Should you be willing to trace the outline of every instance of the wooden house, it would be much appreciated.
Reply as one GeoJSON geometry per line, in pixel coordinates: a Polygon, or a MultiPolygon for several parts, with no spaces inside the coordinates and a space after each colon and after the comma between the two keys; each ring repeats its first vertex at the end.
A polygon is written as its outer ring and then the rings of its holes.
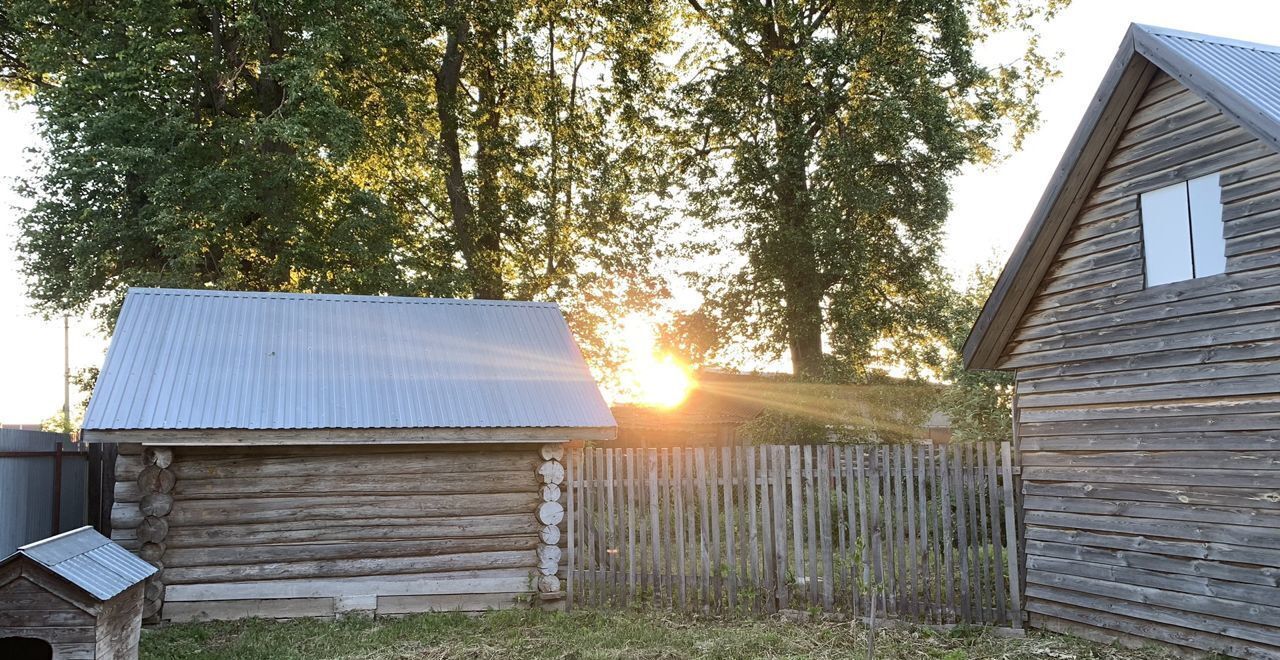
{"type": "Polygon", "coordinates": [[[478,610],[554,600],[560,595],[559,571],[563,442],[611,439],[616,427],[557,305],[544,303],[151,289],[131,289],[127,296],[82,426],[84,441],[118,446],[110,534],[161,570],[145,613],[168,621],[245,617],[325,617],[352,612],[384,615],[429,610],[478,610]]]}
{"type": "Polygon", "coordinates": [[[19,660],[132,660],[137,658],[145,580],[156,572],[155,568],[132,555],[88,526],[22,546],[15,553],[0,561],[0,658],[19,660]]]}
{"type": "Polygon", "coordinates": [[[1256,658],[1280,656],[1280,48],[1138,25],[1132,26],[967,342],[964,357],[969,368],[1016,371],[1015,438],[1019,445],[1025,525],[1026,608],[1034,625],[1106,638],[1163,642],[1190,649],[1256,658]]]}

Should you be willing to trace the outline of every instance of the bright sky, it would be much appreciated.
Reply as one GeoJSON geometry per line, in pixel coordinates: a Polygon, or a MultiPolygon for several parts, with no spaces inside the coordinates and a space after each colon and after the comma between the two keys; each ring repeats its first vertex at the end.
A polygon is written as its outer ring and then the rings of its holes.
{"type": "MultiPolygon", "coordinates": [[[[1280,3],[1268,0],[1077,0],[1044,31],[1043,47],[1064,53],[1059,65],[1064,75],[1044,89],[1041,99],[1043,123],[1041,129],[1027,140],[1024,150],[993,167],[968,171],[954,181],[954,211],[949,221],[946,264],[960,274],[994,255],[1003,258],[1015,243],[1130,22],[1138,22],[1262,42],[1277,42],[1275,27],[1280,19],[1280,3]]],[[[0,423],[33,423],[55,414],[62,405],[62,319],[44,320],[32,315],[14,252],[17,210],[27,205],[12,189],[12,179],[28,171],[27,149],[36,146],[31,112],[0,106],[0,225],[0,364],[5,365],[0,380],[0,423]]],[[[107,344],[91,321],[73,318],[71,341],[71,369],[100,365],[107,344]]]]}

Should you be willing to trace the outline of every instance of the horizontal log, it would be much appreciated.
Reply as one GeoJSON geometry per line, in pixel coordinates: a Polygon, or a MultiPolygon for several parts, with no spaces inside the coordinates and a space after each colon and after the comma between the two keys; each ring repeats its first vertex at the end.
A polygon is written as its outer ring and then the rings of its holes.
{"type": "Polygon", "coordinates": [[[136,478],[146,465],[144,463],[140,454],[130,455],[121,453],[117,455],[115,465],[115,476],[117,481],[125,481],[136,482],[136,478]]]}
{"type": "Polygon", "coordinates": [[[252,497],[283,497],[309,495],[332,495],[385,493],[399,495],[424,494],[470,494],[535,492],[538,484],[531,470],[485,472],[481,479],[474,473],[444,471],[426,478],[422,475],[401,475],[388,464],[388,473],[381,475],[344,475],[203,478],[180,479],[174,489],[174,494],[183,500],[252,497]]]}
{"type": "Polygon", "coordinates": [[[532,511],[541,498],[533,492],[509,494],[416,495],[404,497],[389,497],[385,495],[363,496],[249,498],[234,500],[215,500],[177,501],[168,517],[171,526],[206,525],[313,520],[339,521],[378,517],[449,517],[506,514],[532,511]]]}
{"type": "MultiPolygon", "coordinates": [[[[1153,342],[1162,337],[1187,333],[1226,329],[1262,323],[1276,319],[1277,309],[1273,291],[1263,289],[1266,300],[1250,306],[1236,306],[1184,315],[1177,305],[1160,317],[1144,319],[1135,314],[1136,318],[1126,319],[1122,316],[1123,324],[1087,327],[1071,332],[1059,330],[1048,336],[1019,342],[1012,345],[1008,352],[1013,354],[1045,353],[1122,342],[1153,342]],[[1178,316],[1178,323],[1168,323],[1169,316],[1178,316]]],[[[1197,300],[1195,305],[1206,306],[1217,301],[1218,297],[1197,300]]]]}
{"type": "Polygon", "coordinates": [[[1280,220],[1280,209],[1260,211],[1251,215],[1241,215],[1225,222],[1223,232],[1228,248],[1239,238],[1251,235],[1274,228],[1280,220]]]}
{"type": "Polygon", "coordinates": [[[1244,566],[1221,562],[1134,551],[1104,549],[1029,539],[1026,543],[1027,556],[1041,556],[1147,569],[1273,587],[1280,587],[1280,567],[1244,566]]]}
{"type": "Polygon", "coordinates": [[[1181,486],[1162,484],[1143,485],[1098,483],[1084,481],[1050,482],[1024,481],[1023,491],[1027,496],[1037,495],[1059,497],[1088,498],[1173,503],[1184,505],[1202,505],[1275,511],[1280,510],[1280,488],[1261,489],[1212,487],[1200,485],[1181,486]]]}
{"type": "Polygon", "coordinates": [[[524,606],[530,593],[526,590],[505,593],[438,595],[390,596],[378,596],[377,602],[376,616],[396,616],[424,612],[480,612],[524,606]]]}
{"type": "Polygon", "coordinates": [[[140,525],[144,518],[137,504],[124,502],[117,502],[112,505],[111,514],[111,524],[113,530],[135,529],[140,525]]]}
{"type": "Polygon", "coordinates": [[[279,562],[339,559],[410,557],[432,557],[483,552],[535,550],[539,542],[537,537],[532,535],[512,535],[464,539],[447,539],[400,541],[365,541],[349,543],[333,542],[256,545],[248,548],[240,546],[227,546],[207,548],[171,548],[165,555],[167,569],[216,565],[241,564],[248,560],[255,562],[279,562]]]}
{"type": "Polygon", "coordinates": [[[1115,516],[1108,516],[1027,510],[1024,515],[1026,525],[1049,526],[1072,529],[1154,536],[1165,538],[1221,543],[1257,548],[1280,550],[1280,529],[1236,525],[1115,516]]]}
{"type": "Polygon", "coordinates": [[[1267,355],[1250,355],[1250,361],[1203,363],[1155,368],[1147,368],[1095,373],[1082,376],[1060,376],[1031,380],[1024,377],[1018,381],[1020,404],[1032,395],[1056,392],[1082,391],[1115,392],[1115,388],[1207,381],[1224,382],[1228,379],[1280,374],[1280,359],[1257,359],[1272,357],[1267,355]]]}
{"type": "Polygon", "coordinates": [[[1088,204],[1099,204],[1126,196],[1133,195],[1219,171],[1223,168],[1271,154],[1271,148],[1241,129],[1216,135],[1171,151],[1133,166],[1122,167],[1109,172],[1101,178],[1087,200],[1088,204]]]}
{"type": "Polygon", "coordinates": [[[1236,637],[1220,635],[1213,632],[1219,630],[1237,632],[1250,624],[1187,612],[1177,608],[1170,608],[1040,585],[1027,585],[1028,611],[1144,638],[1204,651],[1228,653],[1236,657],[1257,660],[1274,658],[1272,651],[1236,637]]]}
{"type": "Polygon", "coordinates": [[[337,578],[276,580],[180,585],[169,585],[165,596],[169,602],[184,601],[326,597],[366,594],[381,595],[416,595],[482,593],[499,593],[528,590],[530,581],[528,568],[523,567],[512,569],[501,569],[337,578]]]}
{"type": "Polygon", "coordinates": [[[1155,435],[1057,436],[1021,438],[1020,449],[1027,454],[1042,451],[1092,451],[1105,450],[1109,452],[1140,451],[1195,451],[1210,450],[1233,451],[1265,451],[1280,450],[1280,431],[1265,432],[1230,432],[1168,433],[1155,435]]]}
{"type": "MultiPolygon", "coordinates": [[[[1001,369],[1022,368],[1054,363],[1074,362],[1181,349],[1210,347],[1225,344],[1273,339],[1280,336],[1280,323],[1266,322],[1257,324],[1223,327],[1203,328],[1186,332],[1053,350],[1014,354],[1001,361],[1001,369]]],[[[1175,323],[1170,329],[1181,328],[1175,323]]]]}
{"type": "Polygon", "coordinates": [[[1091,434],[1124,434],[1147,433],[1154,434],[1200,432],[1245,431],[1271,431],[1280,427],[1280,415],[1269,413],[1259,414],[1215,414],[1163,417],[1139,417],[1127,419],[1074,420],[1036,423],[1020,423],[1019,428],[1020,436],[1075,436],[1091,434]]]}
{"type": "Polygon", "coordinates": [[[133,503],[135,505],[141,501],[142,493],[134,479],[127,480],[117,480],[114,485],[113,494],[115,503],[133,503]]]}
{"type": "Polygon", "coordinates": [[[457,539],[538,533],[540,526],[526,510],[516,513],[493,515],[430,517],[369,518],[346,520],[311,520],[222,525],[172,527],[166,541],[172,547],[219,547],[224,546],[251,547],[261,544],[276,543],[399,540],[457,539]]]}
{"type": "Polygon", "coordinates": [[[1057,467],[1027,466],[1022,469],[1023,481],[1062,481],[1161,485],[1166,487],[1177,486],[1222,486],[1227,487],[1268,489],[1277,486],[1277,476],[1275,470],[1213,469],[1141,469],[1098,467],[1057,467]]]}
{"type": "Polygon", "coordinates": [[[537,562],[535,551],[521,551],[483,552],[431,557],[370,558],[289,562],[266,562],[239,565],[184,567],[166,570],[166,583],[171,584],[185,584],[255,580],[309,578],[359,577],[440,571],[476,570],[498,568],[535,567],[537,562]]]}
{"type": "Polygon", "coordinates": [[[193,602],[167,602],[164,608],[163,619],[172,623],[225,620],[234,620],[248,618],[299,618],[330,617],[334,615],[334,598],[312,598],[303,599],[241,600],[193,602]]]}
{"type": "MultiPolygon", "coordinates": [[[[1280,621],[1280,589],[1270,586],[1240,583],[1204,577],[1173,573],[1163,569],[1150,569],[1102,563],[1029,555],[1027,559],[1027,570],[1078,576],[1158,589],[1163,591],[1183,593],[1263,606],[1270,612],[1279,615],[1273,620],[1280,621]]],[[[1275,629],[1276,639],[1280,641],[1280,629],[1275,629]]]]}
{"type": "Polygon", "coordinates": [[[1024,423],[1114,420],[1130,418],[1175,417],[1188,417],[1217,415],[1224,416],[1280,412],[1280,398],[1270,397],[1178,398],[1174,396],[1151,402],[1124,402],[1112,405],[1088,404],[1080,406],[1049,408],[1019,408],[1019,418],[1024,423]]]}
{"type": "Polygon", "coordinates": [[[1027,573],[1027,583],[1061,588],[1107,597],[1146,603],[1248,622],[1271,620],[1280,620],[1280,608],[1214,597],[1167,591],[1155,588],[1101,579],[1029,569],[1027,573]]]}
{"type": "Polygon", "coordinates": [[[1034,526],[1028,525],[1025,532],[1026,538],[1067,544],[1124,550],[1129,550],[1209,560],[1266,566],[1280,566],[1280,552],[1271,549],[1255,548],[1222,543],[1199,541],[1183,541],[1127,534],[1093,532],[1076,529],[1034,526]]]}
{"type": "MultiPolygon", "coordinates": [[[[1147,164],[1151,159],[1188,146],[1201,146],[1212,138],[1240,131],[1239,124],[1230,118],[1198,105],[1187,109],[1188,112],[1179,112],[1161,117],[1155,124],[1165,126],[1166,130],[1157,134],[1151,134],[1151,139],[1139,140],[1126,144],[1118,144],[1108,158],[1108,168],[1113,169],[1124,166],[1139,168],[1147,164]]],[[[1153,124],[1135,130],[1154,130],[1153,124]]]]}
{"type": "MultiPolygon", "coordinates": [[[[1178,91],[1171,97],[1164,97],[1139,109],[1136,114],[1139,122],[1130,124],[1116,145],[1118,151],[1141,144],[1149,144],[1153,141],[1159,141],[1172,132],[1192,126],[1213,118],[1229,121],[1211,103],[1195,102],[1194,94],[1187,96],[1184,88],[1179,90],[1177,86],[1169,86],[1165,89],[1178,91]]],[[[1147,91],[1147,96],[1151,96],[1151,92],[1147,91]]]]}
{"type": "Polygon", "coordinates": [[[306,477],[368,475],[379,476],[438,475],[446,473],[533,472],[542,461],[533,452],[496,450],[446,451],[417,447],[412,451],[393,451],[367,452],[368,446],[329,454],[318,448],[308,448],[314,453],[287,451],[280,446],[246,454],[241,453],[226,456],[186,455],[172,467],[180,481],[190,479],[306,477]]]}
{"type": "Polygon", "coordinates": [[[1143,272],[1143,263],[1141,259],[1134,257],[1127,261],[1102,267],[1092,270],[1065,275],[1061,277],[1046,280],[1041,284],[1040,295],[1045,296],[1084,289],[1091,286],[1108,284],[1134,276],[1141,276],[1143,272]]]}
{"type": "Polygon", "coordinates": [[[1256,470],[1277,470],[1280,476],[1280,451],[1185,450],[1181,451],[1077,451],[1069,452],[1025,451],[1021,459],[1024,466],[1118,467],[1151,468],[1169,468],[1173,467],[1256,470]]]}
{"type": "Polygon", "coordinates": [[[1280,529],[1280,509],[1260,509],[1249,507],[1202,506],[1179,502],[1147,502],[1127,500],[1094,499],[1075,497],[1057,497],[1034,495],[1025,495],[1024,500],[1024,510],[1162,519],[1263,527],[1280,529]]]}
{"type": "Polygon", "coordinates": [[[1023,332],[1038,336],[1053,335],[1053,330],[1048,328],[1031,334],[1030,328],[1064,324],[1074,321],[1082,322],[1075,329],[1093,327],[1106,322],[1107,317],[1118,316],[1118,323],[1160,318],[1160,313],[1177,314],[1193,313],[1197,310],[1228,309],[1227,300],[1233,298],[1242,306],[1265,303],[1270,294],[1253,292],[1280,286],[1280,272],[1260,272],[1249,278],[1234,278],[1224,274],[1211,276],[1149,288],[1142,288],[1112,297],[1070,305],[1061,305],[1024,316],[1022,320],[1023,332]]]}
{"type": "Polygon", "coordinates": [[[1140,241],[1139,216],[1131,201],[1127,200],[1131,208],[1124,212],[1087,225],[1077,225],[1068,236],[1058,256],[1059,260],[1078,257],[1127,245],[1136,244],[1140,241]]]}
{"type": "Polygon", "coordinates": [[[1121,296],[1143,290],[1144,286],[1144,276],[1136,275],[1122,279],[1055,294],[1040,295],[1033,299],[1027,310],[1032,313],[1042,312],[1058,308],[1069,307],[1087,303],[1108,300],[1121,296]]]}
{"type": "Polygon", "coordinates": [[[1226,270],[1229,275],[1237,275],[1251,271],[1263,269],[1272,269],[1280,265],[1280,249],[1276,249],[1240,255],[1228,258],[1226,270]]]}

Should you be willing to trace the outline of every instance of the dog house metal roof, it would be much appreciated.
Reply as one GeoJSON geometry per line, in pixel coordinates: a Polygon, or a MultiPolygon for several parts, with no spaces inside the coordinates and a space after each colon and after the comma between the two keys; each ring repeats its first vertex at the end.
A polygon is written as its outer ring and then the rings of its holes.
{"type": "Polygon", "coordinates": [[[6,564],[18,557],[23,556],[43,566],[101,601],[107,601],[155,573],[157,569],[106,538],[90,527],[86,526],[22,546],[0,564],[6,564]]]}

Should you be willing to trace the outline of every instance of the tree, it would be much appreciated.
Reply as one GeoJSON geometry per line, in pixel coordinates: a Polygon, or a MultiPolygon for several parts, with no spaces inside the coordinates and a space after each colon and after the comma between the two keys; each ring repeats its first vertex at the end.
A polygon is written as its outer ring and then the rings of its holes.
{"type": "Polygon", "coordinates": [[[716,234],[735,238],[713,245],[712,250],[742,255],[726,271],[699,278],[706,301],[699,327],[711,318],[723,334],[754,339],[757,352],[773,356],[787,350],[796,374],[813,380],[836,371],[863,376],[879,341],[925,318],[937,267],[942,225],[948,212],[948,180],[963,164],[991,160],[1003,138],[1016,147],[1036,122],[1035,93],[1053,69],[1038,50],[1034,28],[1066,2],[1051,0],[1044,7],[1012,0],[948,0],[921,2],[690,0],[689,19],[706,38],[696,39],[687,56],[697,73],[681,90],[680,100],[693,138],[686,154],[693,214],[716,234]],[[974,48],[997,31],[1021,33],[1028,44],[1021,60],[991,69],[975,61],[974,48]]]}
{"type": "Polygon", "coordinates": [[[947,318],[945,378],[950,382],[942,398],[942,409],[950,416],[952,429],[955,439],[963,441],[984,441],[1010,439],[1012,431],[1013,374],[1001,371],[972,371],[965,369],[963,362],[963,349],[965,342],[999,276],[999,264],[992,262],[977,267],[963,288],[954,290],[949,300],[943,307],[947,318]]]}
{"type": "Polygon", "coordinates": [[[35,204],[21,220],[20,249],[32,299],[47,314],[93,308],[109,327],[126,287],[142,285],[266,290],[560,299],[589,350],[603,348],[594,331],[605,315],[649,304],[662,291],[646,268],[664,218],[651,205],[665,185],[657,122],[640,101],[667,83],[654,58],[664,49],[669,27],[661,5],[570,0],[379,0],[363,3],[305,0],[279,2],[118,0],[87,4],[15,0],[0,8],[0,77],[8,90],[38,109],[44,164],[21,189],[35,204]]]}

